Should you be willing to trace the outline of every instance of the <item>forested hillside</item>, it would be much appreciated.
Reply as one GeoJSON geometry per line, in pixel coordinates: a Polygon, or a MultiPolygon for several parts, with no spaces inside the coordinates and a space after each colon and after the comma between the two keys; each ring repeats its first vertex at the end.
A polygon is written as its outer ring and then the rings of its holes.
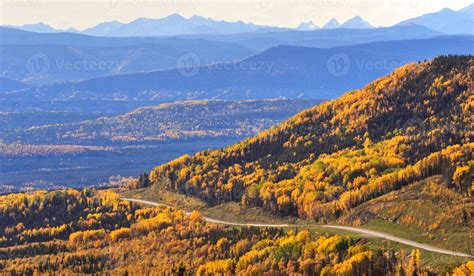
{"type": "Polygon", "coordinates": [[[227,201],[238,201],[245,206],[259,206],[282,215],[291,215],[322,221],[334,219],[363,203],[427,177],[441,174],[447,187],[465,199],[463,207],[466,216],[471,222],[474,215],[472,176],[473,170],[472,115],[474,58],[470,56],[449,56],[436,58],[432,61],[406,65],[358,90],[347,93],[340,98],[304,111],[280,125],[244,141],[220,150],[207,151],[191,156],[185,156],[155,168],[149,175],[152,184],[204,199],[211,206],[227,201]]]}
{"type": "MultiPolygon", "coordinates": [[[[311,275],[380,275],[387,274],[414,275],[430,271],[420,263],[420,251],[414,250],[411,254],[389,250],[371,250],[364,239],[310,233],[306,230],[286,232],[282,229],[232,228],[205,223],[199,213],[195,212],[188,217],[181,211],[164,207],[142,208],[119,200],[119,195],[113,191],[75,190],[64,190],[51,192],[38,191],[26,194],[12,194],[0,197],[0,270],[8,275],[63,274],[93,274],[98,273],[128,275],[191,273],[201,275],[212,273],[260,273],[264,272],[289,274],[293,273],[311,275]]],[[[473,262],[457,267],[454,272],[470,271],[473,262]]]]}

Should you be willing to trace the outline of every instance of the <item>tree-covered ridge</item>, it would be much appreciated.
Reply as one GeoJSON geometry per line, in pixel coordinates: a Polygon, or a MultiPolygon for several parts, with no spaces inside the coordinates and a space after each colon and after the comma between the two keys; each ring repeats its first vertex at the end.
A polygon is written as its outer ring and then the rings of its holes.
{"type": "Polygon", "coordinates": [[[140,108],[133,111],[119,116],[107,117],[73,123],[42,125],[11,131],[6,130],[0,135],[0,139],[7,143],[17,142],[35,144],[105,144],[139,142],[154,142],[215,137],[247,137],[265,130],[304,109],[312,106],[321,102],[320,100],[257,100],[239,101],[203,100],[177,102],[148,107],[140,108]]]}
{"type": "Polygon", "coordinates": [[[0,205],[0,243],[1,247],[58,239],[67,239],[71,233],[82,230],[112,230],[119,226],[124,227],[129,226],[134,220],[127,215],[137,209],[125,202],[119,202],[119,195],[111,192],[100,192],[94,193],[90,190],[77,191],[73,190],[62,190],[53,192],[39,191],[28,194],[12,194],[1,196],[0,205]]]}
{"type": "Polygon", "coordinates": [[[43,145],[21,144],[4,144],[0,142],[0,157],[36,156],[34,155],[49,156],[54,156],[79,154],[83,153],[94,152],[116,151],[117,150],[111,147],[99,146],[75,145],[43,145]]]}
{"type": "Polygon", "coordinates": [[[368,84],[365,88],[348,93],[336,100],[328,102],[302,112],[278,126],[235,145],[219,150],[202,152],[192,156],[185,156],[155,168],[149,175],[152,183],[200,197],[212,205],[231,200],[240,201],[244,204],[261,206],[283,214],[290,214],[319,220],[332,218],[361,203],[424,178],[438,174],[444,175],[449,186],[467,198],[472,195],[473,145],[470,141],[472,133],[472,115],[474,58],[470,56],[449,56],[437,58],[429,62],[407,65],[397,69],[391,74],[368,84]]]}
{"type": "MultiPolygon", "coordinates": [[[[280,229],[248,228],[233,228],[205,223],[197,211],[188,217],[181,211],[164,207],[142,208],[119,200],[119,195],[111,191],[75,190],[49,192],[41,191],[25,194],[13,194],[0,197],[0,223],[0,270],[4,273],[13,275],[42,273],[53,274],[57,273],[66,274],[76,273],[83,274],[107,273],[118,274],[195,273],[199,275],[211,273],[268,273],[305,275],[312,274],[332,275],[339,274],[377,275],[388,274],[413,275],[418,272],[428,272],[420,263],[420,252],[414,250],[409,256],[401,252],[374,250],[369,248],[365,240],[334,235],[319,235],[305,230],[286,232],[280,229]]],[[[472,265],[468,263],[458,271],[464,271],[472,265]]]]}

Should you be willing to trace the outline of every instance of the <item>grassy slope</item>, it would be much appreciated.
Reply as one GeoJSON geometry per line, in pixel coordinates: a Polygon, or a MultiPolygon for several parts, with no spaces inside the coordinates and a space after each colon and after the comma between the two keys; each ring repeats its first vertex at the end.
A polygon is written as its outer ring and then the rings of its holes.
{"type": "Polygon", "coordinates": [[[297,220],[293,218],[281,218],[276,216],[257,207],[249,208],[245,208],[235,202],[229,202],[209,208],[205,202],[197,198],[188,196],[165,190],[160,190],[160,186],[154,185],[147,189],[140,189],[128,191],[123,193],[123,197],[128,197],[142,199],[162,203],[166,205],[174,206],[181,209],[189,211],[197,210],[203,214],[203,215],[222,220],[232,222],[264,223],[269,223],[282,224],[290,222],[294,223],[297,220]]]}
{"type": "Polygon", "coordinates": [[[392,233],[398,236],[426,243],[445,248],[474,254],[474,219],[467,216],[468,210],[472,213],[474,202],[470,199],[462,196],[447,188],[445,183],[440,176],[435,176],[382,196],[365,203],[353,209],[351,213],[339,219],[339,223],[350,224],[381,231],[392,233]]]}

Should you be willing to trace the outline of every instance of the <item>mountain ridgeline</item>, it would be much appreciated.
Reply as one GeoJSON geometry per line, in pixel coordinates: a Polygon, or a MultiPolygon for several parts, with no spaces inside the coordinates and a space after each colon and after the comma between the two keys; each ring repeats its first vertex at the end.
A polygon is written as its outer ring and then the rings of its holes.
{"type": "Polygon", "coordinates": [[[5,96],[5,102],[18,102],[17,108],[32,108],[27,105],[35,100],[34,108],[38,107],[38,102],[54,102],[91,100],[138,101],[156,101],[167,102],[179,100],[219,99],[232,100],[281,98],[305,98],[310,99],[319,98],[332,99],[349,90],[361,88],[365,84],[391,72],[395,68],[407,63],[431,59],[439,55],[456,54],[474,54],[473,46],[474,36],[450,36],[416,40],[385,41],[324,49],[289,46],[279,46],[234,63],[220,63],[207,66],[189,66],[189,73],[176,69],[139,73],[115,75],[78,82],[69,82],[37,87],[5,96]],[[342,61],[344,66],[340,68],[335,68],[333,63],[342,61]]]}
{"type": "Polygon", "coordinates": [[[2,76],[35,84],[44,84],[63,81],[81,80],[122,73],[144,72],[168,69],[182,66],[185,57],[191,53],[198,57],[194,62],[198,65],[206,65],[218,62],[231,62],[241,60],[272,47],[287,45],[323,48],[372,42],[402,39],[425,39],[443,34],[422,26],[410,25],[376,29],[334,29],[303,32],[299,31],[255,32],[230,35],[201,35],[173,37],[98,37],[74,33],[37,33],[8,28],[0,27],[0,53],[2,57],[0,64],[2,76]],[[35,62],[40,62],[44,66],[35,68],[43,70],[37,71],[33,66],[35,62]]]}
{"type": "MultiPolygon", "coordinates": [[[[448,188],[465,197],[472,196],[473,144],[469,135],[472,134],[472,115],[474,58],[470,56],[442,56],[428,62],[408,64],[358,90],[347,93],[338,99],[320,105],[302,112],[279,125],[254,137],[223,149],[201,152],[191,156],[186,155],[152,170],[150,176],[151,184],[201,198],[211,206],[228,201],[239,201],[245,206],[259,206],[283,215],[293,215],[308,219],[323,220],[336,218],[362,203],[420,180],[436,175],[442,175],[448,188]]],[[[472,204],[466,207],[467,216],[473,217],[474,209],[472,204]]]]}
{"type": "Polygon", "coordinates": [[[70,33],[41,34],[0,27],[0,54],[2,58],[0,62],[0,68],[2,76],[35,84],[43,84],[55,82],[81,80],[100,77],[112,74],[154,71],[175,68],[182,56],[191,52],[200,57],[200,63],[204,65],[216,62],[229,62],[245,58],[256,53],[256,52],[238,44],[225,42],[207,41],[199,38],[191,39],[185,39],[173,37],[153,37],[119,38],[92,37],[85,35],[70,33]],[[34,67],[35,62],[38,66],[34,67]]]}
{"type": "Polygon", "coordinates": [[[397,25],[404,25],[411,24],[422,25],[434,30],[447,34],[474,34],[474,28],[472,28],[474,22],[474,4],[470,4],[470,5],[462,9],[456,11],[448,8],[445,8],[437,12],[427,14],[417,17],[402,21],[397,25]]]}

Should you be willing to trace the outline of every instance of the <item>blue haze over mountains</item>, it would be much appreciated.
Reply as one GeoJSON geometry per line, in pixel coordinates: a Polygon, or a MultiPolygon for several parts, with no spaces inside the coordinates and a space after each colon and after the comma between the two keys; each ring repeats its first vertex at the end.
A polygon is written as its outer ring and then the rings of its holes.
{"type": "MultiPolygon", "coordinates": [[[[36,102],[95,101],[116,101],[118,105],[130,102],[169,102],[179,100],[212,99],[226,99],[230,100],[245,99],[288,98],[334,98],[349,90],[360,88],[370,81],[386,74],[405,63],[430,59],[441,54],[474,54],[474,36],[445,36],[426,39],[376,42],[324,49],[294,46],[280,46],[271,48],[261,53],[235,63],[221,63],[193,68],[195,72],[191,75],[186,75],[179,69],[163,70],[145,73],[119,74],[77,82],[68,82],[36,87],[2,94],[3,102],[19,102],[18,108],[39,108],[36,102]],[[337,63],[342,56],[348,67],[342,75],[330,68],[334,56],[337,63]]],[[[97,108],[103,108],[100,103],[97,108]]]]}
{"type": "Polygon", "coordinates": [[[310,22],[300,25],[299,30],[256,25],[251,23],[218,21],[197,16],[186,18],[176,14],[160,19],[139,19],[127,24],[116,22],[103,23],[81,32],[71,29],[66,32],[58,31],[43,23],[36,25],[32,24],[17,28],[0,27],[0,86],[0,111],[10,110],[12,104],[20,110],[45,109],[92,111],[103,107],[112,108],[112,112],[122,112],[141,106],[178,100],[213,99],[322,98],[329,99],[334,98],[349,90],[356,89],[406,63],[425,60],[444,54],[473,54],[474,43],[471,29],[473,5],[457,11],[447,9],[404,21],[394,26],[376,28],[358,15],[340,24],[335,18],[321,28],[310,22]],[[40,74],[32,73],[29,64],[36,61],[37,54],[47,61],[47,71],[40,74]],[[193,73],[188,75],[177,68],[183,62],[191,61],[193,73]],[[332,72],[331,66],[337,62],[345,67],[343,74],[332,72]]]}
{"type": "Polygon", "coordinates": [[[440,10],[442,11],[427,14],[417,17],[400,22],[398,25],[413,24],[422,25],[426,26],[431,29],[448,34],[474,34],[474,4],[470,5],[457,11],[447,8],[440,10]]]}
{"type": "Polygon", "coordinates": [[[442,34],[422,26],[411,25],[384,28],[364,29],[324,29],[312,31],[286,31],[259,33],[247,33],[231,35],[199,35],[175,37],[149,37],[133,38],[97,37],[71,33],[36,33],[7,28],[0,28],[0,57],[0,68],[3,77],[24,81],[33,84],[44,84],[63,81],[76,80],[83,80],[121,73],[144,72],[169,69],[176,67],[179,58],[188,53],[192,53],[199,57],[200,66],[220,62],[232,62],[244,59],[276,46],[284,45],[326,48],[385,40],[427,38],[442,34]],[[49,69],[47,73],[39,76],[32,74],[25,65],[31,57],[38,53],[45,54],[49,62],[49,69]],[[68,63],[79,63],[78,71],[66,68],[68,63]],[[96,68],[89,69],[91,63],[103,65],[96,68]]]}
{"type": "Polygon", "coordinates": [[[95,37],[71,33],[59,33],[43,34],[23,31],[7,28],[0,28],[1,41],[0,46],[0,69],[4,77],[26,81],[35,84],[49,83],[57,81],[80,80],[113,74],[159,70],[167,69],[176,67],[177,60],[186,53],[193,52],[201,57],[204,64],[221,61],[231,61],[245,58],[258,52],[235,43],[211,41],[196,38],[188,39],[172,37],[157,38],[111,38],[95,37]],[[47,76],[31,74],[25,65],[31,57],[38,53],[46,55],[49,61],[49,68],[47,76]],[[66,68],[67,63],[78,63],[77,70],[66,68]],[[98,68],[90,68],[92,64],[98,68]]]}

